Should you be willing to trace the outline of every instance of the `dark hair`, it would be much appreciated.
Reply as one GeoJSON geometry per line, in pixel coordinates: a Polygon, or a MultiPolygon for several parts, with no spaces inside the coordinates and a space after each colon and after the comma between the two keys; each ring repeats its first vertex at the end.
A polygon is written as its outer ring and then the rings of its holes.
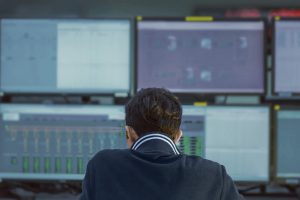
{"type": "Polygon", "coordinates": [[[126,118],[125,116],[126,125],[131,126],[136,132],[140,136],[148,132],[161,132],[167,135],[172,139],[175,139],[175,135],[179,130],[181,122],[182,114],[182,109],[181,104],[177,97],[167,90],[162,88],[148,88],[144,89],[141,89],[127,104],[125,107],[126,118]]]}

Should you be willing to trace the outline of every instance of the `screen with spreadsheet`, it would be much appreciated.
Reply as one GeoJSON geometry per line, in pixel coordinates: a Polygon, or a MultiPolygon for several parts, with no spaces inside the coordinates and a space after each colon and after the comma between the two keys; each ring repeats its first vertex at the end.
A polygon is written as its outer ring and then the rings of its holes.
{"type": "Polygon", "coordinates": [[[264,23],[261,21],[224,21],[202,22],[194,22],[158,20],[142,20],[137,22],[137,90],[148,87],[164,87],[169,89],[174,92],[183,93],[195,92],[204,93],[264,93],[264,62],[265,58],[264,49],[264,23]]]}
{"type": "Polygon", "coordinates": [[[276,160],[276,178],[284,178],[294,180],[295,178],[300,179],[300,157],[298,153],[300,150],[300,131],[299,133],[300,127],[300,108],[284,108],[277,111],[276,118],[276,160]]]}
{"type": "Polygon", "coordinates": [[[299,68],[300,60],[299,54],[300,48],[300,19],[298,20],[283,20],[275,21],[274,26],[274,31],[275,36],[274,41],[274,70],[275,74],[274,81],[274,92],[283,94],[288,95],[292,93],[300,93],[300,81],[299,77],[300,71],[300,66],[299,68]]]}
{"type": "Polygon", "coordinates": [[[80,180],[83,178],[88,161],[99,151],[105,149],[127,149],[126,142],[124,122],[125,116],[123,106],[88,106],[56,105],[33,105],[1,104],[0,109],[0,179],[31,179],[54,180],[80,180]]]}
{"type": "Polygon", "coordinates": [[[248,107],[212,106],[207,108],[206,115],[205,132],[205,158],[215,161],[225,166],[228,173],[235,181],[269,181],[269,152],[270,123],[269,108],[267,107],[248,107]]]}
{"type": "Polygon", "coordinates": [[[3,92],[45,93],[107,93],[128,92],[130,84],[130,21],[126,20],[66,19],[1,19],[1,87],[3,92]]]}
{"type": "Polygon", "coordinates": [[[181,127],[183,134],[178,146],[182,153],[199,156],[219,163],[224,165],[229,175],[236,181],[247,181],[252,182],[261,181],[265,182],[269,180],[269,154],[270,120],[269,107],[265,106],[213,106],[209,105],[204,107],[194,106],[183,106],[182,122],[181,127]]]}

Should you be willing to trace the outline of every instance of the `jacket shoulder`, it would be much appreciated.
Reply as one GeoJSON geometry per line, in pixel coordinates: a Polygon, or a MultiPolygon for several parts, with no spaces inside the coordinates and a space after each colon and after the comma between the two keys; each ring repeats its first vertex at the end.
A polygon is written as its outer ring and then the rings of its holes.
{"type": "Polygon", "coordinates": [[[197,156],[190,156],[184,155],[183,157],[184,167],[189,171],[195,172],[193,173],[196,175],[198,175],[202,177],[211,177],[211,176],[217,179],[222,179],[224,167],[220,164],[216,162],[197,156]]]}
{"type": "Polygon", "coordinates": [[[130,151],[127,149],[104,149],[106,150],[102,150],[95,154],[95,155],[91,160],[91,162],[95,162],[99,160],[104,161],[104,160],[108,161],[111,160],[115,160],[117,158],[123,157],[129,154],[130,151]]]}
{"type": "Polygon", "coordinates": [[[184,155],[183,158],[187,167],[199,167],[199,166],[207,168],[218,169],[222,167],[223,166],[218,163],[204,158],[203,158],[199,156],[194,156],[184,155]]]}

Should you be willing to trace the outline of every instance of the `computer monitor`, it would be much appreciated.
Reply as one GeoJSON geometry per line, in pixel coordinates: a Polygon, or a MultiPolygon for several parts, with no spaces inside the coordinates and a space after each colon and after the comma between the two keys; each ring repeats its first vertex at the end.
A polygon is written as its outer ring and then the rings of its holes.
{"type": "Polygon", "coordinates": [[[275,20],[273,29],[274,33],[273,59],[274,71],[274,80],[273,89],[274,93],[278,94],[282,96],[288,96],[300,94],[300,69],[299,71],[300,59],[299,55],[300,47],[300,17],[298,20],[292,19],[275,20]]]}
{"type": "Polygon", "coordinates": [[[299,154],[300,150],[300,131],[299,133],[300,127],[300,107],[279,106],[276,113],[275,117],[276,121],[275,131],[276,143],[275,147],[276,155],[275,159],[276,161],[276,177],[279,181],[283,181],[283,180],[287,183],[299,183],[300,175],[300,158],[299,154]]]}
{"type": "Polygon", "coordinates": [[[124,123],[124,108],[121,106],[84,106],[78,105],[74,106],[68,105],[32,105],[2,104],[0,107],[0,161],[0,179],[53,180],[79,180],[83,179],[87,163],[98,151],[105,149],[126,148],[126,141],[124,123]]]}
{"type": "Polygon", "coordinates": [[[183,106],[183,114],[181,127],[183,134],[178,146],[182,153],[186,154],[199,156],[219,163],[225,166],[228,173],[234,181],[247,182],[265,182],[269,181],[269,161],[270,147],[269,143],[270,131],[270,112],[268,106],[213,106],[209,105],[204,107],[194,106],[183,106]]]}
{"type": "Polygon", "coordinates": [[[205,107],[185,106],[183,106],[183,111],[181,127],[180,127],[183,133],[178,145],[181,152],[188,155],[205,156],[205,107]]]}
{"type": "Polygon", "coordinates": [[[130,20],[76,19],[1,19],[1,88],[4,93],[110,93],[128,93],[130,86],[130,20]]]}
{"type": "Polygon", "coordinates": [[[228,173],[235,181],[250,182],[265,182],[269,181],[269,155],[270,120],[269,109],[268,107],[244,106],[209,106],[206,112],[205,133],[205,158],[215,161],[225,166],[228,173]]]}
{"type": "Polygon", "coordinates": [[[137,22],[137,71],[136,84],[137,90],[148,87],[165,87],[176,93],[249,93],[262,94],[264,91],[265,51],[264,46],[265,41],[264,36],[264,22],[259,20],[235,21],[221,21],[197,22],[174,20],[144,19],[137,22]]]}

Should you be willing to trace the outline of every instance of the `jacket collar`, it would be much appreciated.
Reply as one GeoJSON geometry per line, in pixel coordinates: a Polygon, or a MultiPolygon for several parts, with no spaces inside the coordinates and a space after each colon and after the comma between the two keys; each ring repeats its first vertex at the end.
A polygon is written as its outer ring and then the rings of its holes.
{"type": "Polygon", "coordinates": [[[136,151],[145,152],[154,152],[171,153],[179,156],[180,152],[173,141],[167,136],[161,133],[149,133],[141,137],[132,145],[131,149],[136,151]]]}

